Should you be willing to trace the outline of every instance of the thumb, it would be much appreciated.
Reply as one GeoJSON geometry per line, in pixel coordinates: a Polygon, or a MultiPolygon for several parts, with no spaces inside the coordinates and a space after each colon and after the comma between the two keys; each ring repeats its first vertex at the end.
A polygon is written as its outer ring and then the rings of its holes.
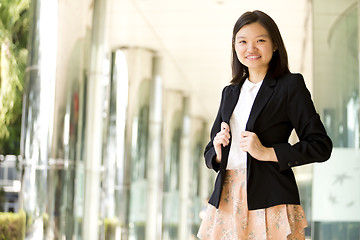
{"type": "Polygon", "coordinates": [[[222,122],[221,125],[221,130],[225,130],[229,132],[230,132],[230,128],[228,124],[226,122],[222,122]]]}

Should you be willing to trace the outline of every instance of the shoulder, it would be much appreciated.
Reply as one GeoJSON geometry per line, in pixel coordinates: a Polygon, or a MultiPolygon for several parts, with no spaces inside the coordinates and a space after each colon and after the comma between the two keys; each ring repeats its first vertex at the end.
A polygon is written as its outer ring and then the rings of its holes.
{"type": "Polygon", "coordinates": [[[223,91],[231,91],[238,87],[240,85],[237,83],[235,84],[230,84],[224,87],[223,91]]]}
{"type": "Polygon", "coordinates": [[[288,101],[294,101],[298,100],[302,102],[304,105],[307,101],[308,102],[310,103],[311,99],[312,99],[311,94],[307,87],[303,77],[302,74],[298,73],[290,73],[285,75],[279,79],[278,83],[283,86],[282,90],[283,88],[284,93],[286,93],[288,101]]]}
{"type": "Polygon", "coordinates": [[[299,82],[304,82],[304,78],[303,78],[302,74],[298,73],[288,73],[284,75],[277,80],[282,83],[293,84],[297,84],[299,82]]]}
{"type": "Polygon", "coordinates": [[[278,85],[282,86],[289,91],[295,91],[308,89],[307,88],[302,74],[298,73],[288,73],[278,79],[277,84],[280,84],[278,85]]]}
{"type": "Polygon", "coordinates": [[[222,91],[222,96],[229,94],[231,92],[235,91],[237,91],[235,90],[239,88],[239,84],[231,84],[226,86],[225,86],[222,91]]]}

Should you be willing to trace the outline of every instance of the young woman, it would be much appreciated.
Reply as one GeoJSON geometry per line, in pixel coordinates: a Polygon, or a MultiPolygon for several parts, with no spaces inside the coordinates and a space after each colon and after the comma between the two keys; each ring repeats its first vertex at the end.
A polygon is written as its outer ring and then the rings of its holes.
{"type": "Polygon", "coordinates": [[[316,111],[301,74],[292,74],[289,70],[286,50],[276,23],[266,14],[260,11],[245,12],[235,23],[232,40],[232,84],[223,89],[220,107],[211,131],[211,139],[204,152],[206,166],[218,172],[213,193],[198,233],[198,238],[215,240],[226,239],[304,239],[304,229],[307,225],[304,212],[301,206],[296,182],[291,168],[309,163],[326,161],[331,156],[332,144],[316,111]],[[294,128],[300,141],[291,146],[287,140],[294,128]]]}

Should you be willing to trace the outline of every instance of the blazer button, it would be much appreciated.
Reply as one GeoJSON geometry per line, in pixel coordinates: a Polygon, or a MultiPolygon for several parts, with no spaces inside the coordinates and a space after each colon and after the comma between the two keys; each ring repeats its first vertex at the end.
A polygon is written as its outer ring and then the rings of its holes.
{"type": "Polygon", "coordinates": [[[299,164],[298,161],[295,161],[295,165],[298,165],[299,164]]]}

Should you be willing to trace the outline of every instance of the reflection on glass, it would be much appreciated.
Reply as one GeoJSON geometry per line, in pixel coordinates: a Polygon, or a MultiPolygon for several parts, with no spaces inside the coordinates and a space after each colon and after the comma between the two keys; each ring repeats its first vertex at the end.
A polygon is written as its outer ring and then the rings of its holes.
{"type": "MultiPolygon", "coordinates": [[[[31,2],[31,21],[29,37],[29,56],[25,84],[23,103],[22,136],[21,145],[22,161],[21,178],[22,182],[21,201],[28,218],[26,233],[26,239],[72,239],[80,231],[81,219],[83,212],[81,207],[83,202],[79,201],[83,198],[82,163],[76,164],[81,156],[80,151],[83,145],[81,138],[83,125],[79,124],[84,102],[80,95],[84,69],[84,50],[87,42],[86,33],[87,34],[84,14],[79,14],[79,9],[74,8],[64,8],[65,2],[50,0],[36,0],[31,2]],[[75,28],[67,28],[67,20],[71,16],[77,24],[75,28]],[[60,25],[62,34],[58,34],[60,25]],[[79,174],[75,179],[75,173],[79,174]]],[[[88,8],[83,8],[83,13],[93,12],[88,8]]],[[[80,4],[85,4],[82,0],[80,4]]]]}
{"type": "Polygon", "coordinates": [[[347,144],[349,148],[360,148],[359,143],[359,106],[360,100],[358,94],[358,90],[353,90],[353,91],[347,102],[346,106],[347,118],[347,141],[348,139],[347,144]]]}
{"type": "MultiPolygon", "coordinates": [[[[122,123],[125,127],[124,150],[125,156],[123,178],[124,194],[126,203],[122,205],[125,218],[125,224],[121,230],[125,239],[145,239],[147,223],[148,194],[149,184],[157,184],[151,182],[148,175],[149,163],[149,129],[151,80],[153,76],[153,64],[154,52],[147,49],[126,47],[121,49],[126,59],[128,76],[128,81],[125,83],[128,84],[128,103],[127,108],[123,108],[126,112],[126,120],[122,123]]],[[[153,220],[157,217],[153,215],[153,220]]]]}
{"type": "Polygon", "coordinates": [[[125,182],[125,177],[126,169],[124,148],[125,150],[125,132],[126,110],[128,102],[128,68],[126,58],[122,50],[118,50],[112,53],[111,76],[108,88],[108,95],[105,99],[105,102],[108,102],[108,107],[105,115],[104,128],[103,153],[103,159],[104,173],[102,179],[101,210],[101,216],[103,223],[101,234],[102,238],[108,240],[123,238],[127,235],[121,233],[121,229],[126,223],[127,190],[125,182]]]}
{"type": "MultiPolygon", "coordinates": [[[[182,129],[181,126],[177,126],[173,128],[172,136],[170,145],[170,149],[168,157],[165,162],[164,188],[164,191],[167,192],[178,191],[179,189],[179,172],[180,168],[179,164],[180,160],[180,149],[182,129]]],[[[175,122],[176,121],[180,119],[181,119],[181,113],[177,112],[174,117],[175,122]]]]}
{"type": "Polygon", "coordinates": [[[192,130],[191,131],[192,134],[191,139],[191,154],[190,156],[191,160],[190,164],[192,172],[190,182],[190,195],[191,203],[189,211],[189,225],[191,229],[190,233],[192,238],[195,239],[200,225],[201,220],[199,216],[203,206],[202,198],[201,193],[201,178],[204,177],[201,173],[201,168],[204,163],[203,158],[203,153],[205,146],[205,137],[206,125],[203,120],[199,119],[192,118],[191,121],[192,130]]]}
{"type": "Polygon", "coordinates": [[[143,101],[143,105],[139,109],[138,117],[134,119],[133,126],[133,130],[134,136],[136,136],[133,147],[132,164],[132,181],[134,182],[140,179],[147,179],[146,172],[146,168],[148,156],[148,147],[149,125],[149,104],[148,106],[149,100],[149,81],[145,81],[141,86],[143,87],[139,91],[139,96],[144,96],[148,99],[143,101]]]}
{"type": "Polygon", "coordinates": [[[132,148],[131,163],[131,179],[130,202],[130,226],[133,230],[133,233],[136,239],[145,239],[146,215],[147,197],[146,192],[147,194],[148,183],[146,174],[148,158],[149,114],[149,103],[150,99],[149,95],[150,89],[150,80],[143,80],[140,84],[138,91],[138,103],[136,115],[133,119],[132,128],[132,143],[131,150],[132,148]]]}
{"type": "Polygon", "coordinates": [[[331,1],[318,0],[314,2],[314,91],[315,102],[320,113],[327,131],[334,143],[334,148],[331,159],[325,163],[313,166],[312,185],[299,185],[302,199],[312,197],[312,237],[317,240],[338,239],[349,240],[360,239],[360,219],[358,214],[360,207],[360,202],[352,200],[359,197],[358,188],[353,188],[354,184],[358,184],[358,178],[360,174],[359,161],[360,135],[359,122],[359,35],[359,1],[350,2],[330,0],[331,1]]]}
{"type": "MultiPolygon", "coordinates": [[[[316,75],[315,84],[315,89],[318,101],[317,102],[322,112],[325,126],[336,147],[359,148],[359,102],[359,60],[358,54],[359,50],[358,27],[358,10],[357,3],[343,13],[339,13],[335,22],[331,27],[328,33],[328,50],[329,60],[327,61],[328,67],[325,69],[323,64],[315,65],[315,70],[323,68],[328,72],[324,80],[325,76],[320,73],[316,75]],[[332,92],[330,100],[328,90],[332,92]],[[316,86],[316,81],[320,82],[316,86]],[[338,47],[341,43],[342,47],[338,47]],[[324,91],[326,88],[328,91],[324,91]]],[[[323,4],[324,9],[326,9],[327,2],[318,1],[319,7],[323,4]]],[[[320,61],[322,56],[314,57],[320,61]]]]}
{"type": "Polygon", "coordinates": [[[53,128],[52,127],[54,106],[57,41],[57,20],[58,6],[57,2],[36,0],[32,1],[30,10],[33,15],[33,20],[30,27],[29,50],[28,71],[26,75],[23,103],[22,132],[21,137],[22,173],[21,182],[22,180],[21,204],[27,215],[30,220],[27,223],[26,236],[30,238],[38,237],[42,238],[44,221],[42,216],[47,210],[47,187],[49,147],[51,140],[53,128]]]}
{"type": "Polygon", "coordinates": [[[168,91],[165,95],[165,112],[164,137],[165,155],[163,169],[163,197],[162,220],[162,239],[167,240],[174,239],[178,239],[179,234],[180,214],[181,209],[180,198],[180,181],[186,181],[185,173],[182,179],[180,175],[180,159],[184,114],[184,98],[182,92],[168,91]]]}

